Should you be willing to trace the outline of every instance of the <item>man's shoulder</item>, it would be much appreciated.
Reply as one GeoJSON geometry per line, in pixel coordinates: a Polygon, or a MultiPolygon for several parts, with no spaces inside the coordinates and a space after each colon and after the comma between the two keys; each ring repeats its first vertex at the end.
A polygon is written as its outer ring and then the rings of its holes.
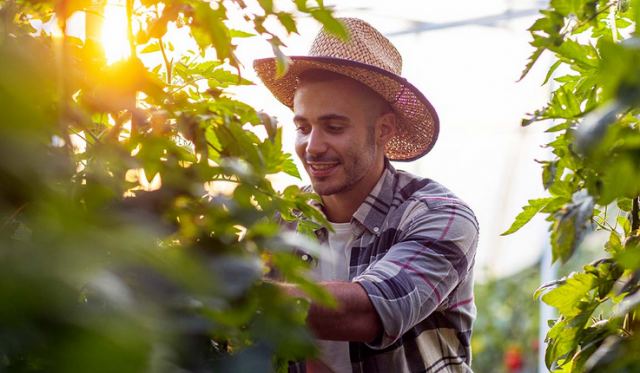
{"type": "Polygon", "coordinates": [[[471,207],[462,199],[446,186],[433,179],[420,177],[406,171],[398,170],[395,175],[397,180],[394,199],[395,198],[405,203],[412,203],[425,206],[429,209],[439,209],[454,206],[458,206],[464,209],[468,209],[472,213],[471,207]]]}

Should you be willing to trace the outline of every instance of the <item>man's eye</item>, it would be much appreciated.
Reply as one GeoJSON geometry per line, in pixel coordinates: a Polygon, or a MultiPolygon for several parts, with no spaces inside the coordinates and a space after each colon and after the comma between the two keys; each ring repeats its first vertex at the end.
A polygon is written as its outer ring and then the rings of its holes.
{"type": "Polygon", "coordinates": [[[309,129],[307,126],[297,126],[296,129],[296,131],[302,133],[306,133],[304,134],[308,133],[309,129]]]}
{"type": "Polygon", "coordinates": [[[344,128],[341,126],[330,126],[328,127],[329,131],[336,132],[338,132],[342,130],[344,128]]]}

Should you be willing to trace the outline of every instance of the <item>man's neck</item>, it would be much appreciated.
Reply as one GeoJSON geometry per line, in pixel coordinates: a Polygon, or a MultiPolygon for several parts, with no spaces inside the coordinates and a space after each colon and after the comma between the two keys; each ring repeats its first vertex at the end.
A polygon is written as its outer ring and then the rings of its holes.
{"type": "Polygon", "coordinates": [[[385,166],[383,165],[377,169],[375,173],[378,176],[369,180],[365,185],[360,185],[347,191],[331,195],[321,196],[324,213],[329,221],[335,223],[343,223],[350,222],[352,217],[377,183],[381,176],[385,166]]]}

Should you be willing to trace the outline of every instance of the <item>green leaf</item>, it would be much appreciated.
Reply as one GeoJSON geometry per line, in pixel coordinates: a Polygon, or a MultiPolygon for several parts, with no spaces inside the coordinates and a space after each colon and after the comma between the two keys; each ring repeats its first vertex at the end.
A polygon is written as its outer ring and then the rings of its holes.
{"type": "Polygon", "coordinates": [[[640,0],[630,0],[631,4],[630,9],[632,9],[633,13],[632,12],[633,18],[633,23],[635,24],[635,28],[634,33],[636,36],[640,36],[640,0]]]}
{"type": "Polygon", "coordinates": [[[167,32],[167,19],[163,17],[158,18],[154,19],[150,22],[150,26],[148,30],[148,36],[152,38],[161,39],[167,32]]]}
{"type": "Polygon", "coordinates": [[[574,123],[575,122],[571,120],[567,120],[559,124],[553,126],[546,130],[545,132],[550,133],[567,130],[568,129],[573,127],[574,123]]]}
{"type": "Polygon", "coordinates": [[[620,264],[623,268],[631,270],[636,270],[640,269],[640,236],[631,236],[625,241],[624,249],[619,251],[615,256],[616,261],[620,264]]]}
{"type": "Polygon", "coordinates": [[[323,24],[326,31],[335,36],[343,40],[347,40],[349,37],[348,31],[342,23],[334,17],[331,11],[323,8],[311,10],[311,16],[318,21],[323,24]]]}
{"type": "Polygon", "coordinates": [[[564,16],[572,15],[577,15],[581,14],[582,8],[584,4],[582,0],[551,0],[550,6],[559,13],[564,16]]]}
{"type": "Polygon", "coordinates": [[[308,9],[307,2],[309,0],[294,0],[294,4],[295,3],[298,10],[305,13],[309,12],[309,7],[308,9]]]}
{"type": "Polygon", "coordinates": [[[622,43],[615,43],[608,41],[603,41],[599,44],[600,48],[600,53],[602,62],[597,72],[597,77],[602,88],[601,96],[604,101],[616,99],[621,101],[625,104],[637,104],[640,100],[640,78],[637,74],[637,67],[640,60],[640,49],[638,39],[629,39],[622,43]]]}
{"type": "Polygon", "coordinates": [[[576,135],[576,149],[579,153],[587,155],[591,153],[594,147],[598,146],[603,138],[609,126],[616,121],[617,117],[622,111],[626,110],[626,106],[616,100],[602,106],[595,111],[590,113],[577,128],[576,135]]]}
{"type": "Polygon", "coordinates": [[[276,76],[281,77],[285,75],[287,71],[290,64],[290,58],[283,53],[278,45],[272,43],[272,49],[275,55],[276,59],[276,76]]]}
{"type": "Polygon", "coordinates": [[[219,60],[231,59],[233,63],[231,36],[229,30],[222,20],[226,18],[226,10],[221,3],[217,3],[218,9],[214,11],[208,2],[196,2],[194,22],[192,24],[191,32],[202,50],[209,46],[213,46],[216,52],[216,55],[219,60]]]}
{"type": "Polygon", "coordinates": [[[589,222],[593,214],[594,200],[586,190],[580,190],[573,194],[572,202],[566,205],[554,215],[555,222],[552,227],[551,241],[554,263],[558,258],[565,262],[572,256],[576,248],[582,241],[587,231],[589,222]]]}
{"type": "Polygon", "coordinates": [[[219,87],[224,88],[235,85],[252,85],[252,82],[236,74],[226,70],[219,68],[207,74],[202,75],[210,78],[209,83],[210,87],[219,87]]]}
{"type": "Polygon", "coordinates": [[[158,41],[155,41],[145,46],[139,53],[143,54],[156,52],[160,51],[160,45],[158,41]]]}
{"type": "MultiPolygon", "coordinates": [[[[568,175],[561,179],[556,178],[552,184],[549,188],[549,192],[553,195],[561,197],[565,197],[568,201],[574,192],[574,189],[570,175],[568,175]]],[[[563,161],[566,161],[566,159],[561,159],[559,163],[563,161]]]]}
{"type": "Polygon", "coordinates": [[[617,224],[622,228],[625,236],[629,236],[631,232],[631,224],[629,220],[626,216],[618,216],[616,219],[617,224]]]}
{"type": "Polygon", "coordinates": [[[554,288],[566,282],[566,279],[562,279],[554,280],[549,282],[542,285],[536,289],[533,295],[533,298],[537,300],[540,296],[551,288],[554,288]]]}
{"type": "Polygon", "coordinates": [[[566,39],[558,46],[548,47],[555,52],[557,57],[572,64],[572,65],[581,67],[587,69],[592,69],[597,68],[599,64],[597,51],[593,46],[581,44],[571,39],[566,39]]]}
{"type": "Polygon", "coordinates": [[[550,117],[557,118],[562,118],[569,119],[578,117],[582,115],[581,103],[572,90],[572,84],[566,84],[561,86],[555,91],[553,93],[547,113],[550,117]]]}
{"type": "Polygon", "coordinates": [[[557,160],[552,162],[546,162],[543,166],[543,171],[542,178],[543,186],[546,190],[552,185],[555,179],[558,172],[558,164],[557,160]]]}
{"type": "Polygon", "coordinates": [[[550,67],[542,84],[543,85],[545,85],[549,80],[555,71],[562,63],[562,61],[561,60],[557,60],[557,61],[553,63],[551,67],[550,67]]]}
{"type": "Polygon", "coordinates": [[[579,301],[583,298],[595,287],[596,279],[594,275],[583,273],[574,273],[565,280],[563,284],[548,292],[542,296],[542,300],[547,304],[557,309],[563,315],[567,317],[575,316],[580,313],[579,301]]]}
{"type": "Polygon", "coordinates": [[[519,82],[523,80],[528,74],[533,67],[534,65],[542,54],[545,49],[541,47],[540,47],[536,49],[535,49],[533,53],[530,55],[527,63],[525,67],[517,81],[519,82]]]}
{"type": "Polygon", "coordinates": [[[564,360],[560,360],[568,355],[576,346],[576,336],[579,328],[569,326],[567,321],[561,318],[551,328],[547,334],[547,339],[548,345],[545,354],[545,363],[550,370],[556,361],[560,367],[567,362],[564,360]]]}
{"type": "Polygon", "coordinates": [[[637,160],[635,156],[627,153],[617,154],[605,154],[602,155],[609,158],[605,158],[602,166],[600,184],[600,196],[598,203],[603,204],[607,204],[613,201],[617,197],[623,196],[630,197],[640,195],[640,185],[638,181],[640,177],[637,160]]]}
{"type": "Polygon", "coordinates": [[[632,199],[623,197],[617,199],[616,204],[619,209],[626,212],[630,212],[632,208],[632,199]]]}
{"type": "Polygon", "coordinates": [[[535,199],[529,200],[527,205],[523,206],[521,211],[516,217],[510,228],[506,231],[501,234],[501,236],[505,236],[513,233],[517,231],[521,228],[526,224],[551,201],[555,198],[550,197],[545,198],[535,199]]]}
{"type": "Polygon", "coordinates": [[[278,19],[283,26],[287,31],[289,34],[294,33],[298,33],[297,27],[294,19],[292,15],[288,13],[284,12],[278,12],[277,15],[278,19]]]}
{"type": "Polygon", "coordinates": [[[224,150],[224,156],[239,158],[244,160],[249,163],[250,166],[256,169],[260,169],[263,166],[261,158],[255,146],[257,140],[254,135],[247,131],[243,130],[241,126],[237,124],[230,123],[229,125],[223,125],[214,127],[215,134],[224,150]]]}
{"type": "Polygon", "coordinates": [[[623,247],[622,244],[619,233],[614,230],[611,230],[609,239],[605,245],[605,250],[609,253],[614,256],[621,251],[623,247]]]}
{"type": "Polygon", "coordinates": [[[302,179],[300,175],[299,171],[295,163],[292,158],[291,154],[287,153],[285,153],[285,157],[286,157],[283,161],[283,171],[287,174],[297,178],[301,180],[302,179]]]}
{"type": "Polygon", "coordinates": [[[544,16],[534,22],[534,23],[528,30],[532,36],[533,40],[530,44],[535,48],[530,57],[518,81],[520,81],[526,76],[542,54],[548,47],[561,43],[562,39],[559,33],[564,24],[564,18],[559,13],[548,10],[543,10],[539,12],[544,16]]]}
{"type": "Polygon", "coordinates": [[[256,34],[240,30],[234,29],[229,29],[229,34],[231,38],[247,38],[256,36],[256,34]]]}
{"type": "Polygon", "coordinates": [[[273,5],[273,0],[258,0],[258,2],[261,7],[265,12],[267,14],[273,13],[274,10],[273,5]]]}
{"type": "Polygon", "coordinates": [[[286,280],[299,286],[299,288],[315,302],[324,306],[334,308],[337,304],[335,298],[323,287],[307,279],[302,272],[303,264],[301,260],[292,254],[285,252],[278,252],[273,255],[272,259],[275,266],[279,269],[286,280]]]}

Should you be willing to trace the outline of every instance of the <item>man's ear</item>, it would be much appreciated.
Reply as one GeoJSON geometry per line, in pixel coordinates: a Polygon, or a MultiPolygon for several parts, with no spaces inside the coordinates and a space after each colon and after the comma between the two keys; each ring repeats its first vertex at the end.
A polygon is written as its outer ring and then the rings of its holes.
{"type": "Polygon", "coordinates": [[[397,115],[393,112],[388,112],[381,115],[377,120],[377,130],[376,139],[379,145],[385,146],[392,137],[396,134],[397,130],[397,115]]]}

